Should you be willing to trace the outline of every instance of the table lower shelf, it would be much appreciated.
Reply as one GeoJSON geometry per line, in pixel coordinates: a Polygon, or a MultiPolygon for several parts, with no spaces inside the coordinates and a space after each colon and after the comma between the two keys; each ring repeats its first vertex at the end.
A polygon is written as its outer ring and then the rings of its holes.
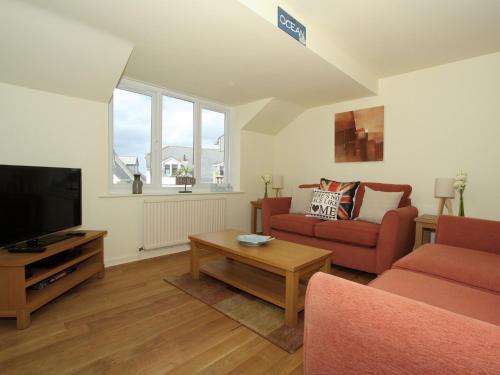
{"type": "MultiPolygon", "coordinates": [[[[233,260],[221,259],[203,262],[200,266],[200,271],[219,280],[280,307],[285,308],[285,278],[267,271],[243,264],[233,260]]],[[[299,288],[298,311],[304,310],[304,303],[306,286],[300,283],[299,288]]]]}

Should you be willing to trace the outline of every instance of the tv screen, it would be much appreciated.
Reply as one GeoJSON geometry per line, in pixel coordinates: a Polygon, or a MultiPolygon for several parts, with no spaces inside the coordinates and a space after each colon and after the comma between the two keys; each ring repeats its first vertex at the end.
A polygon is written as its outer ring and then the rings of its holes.
{"type": "Polygon", "coordinates": [[[25,166],[0,165],[0,247],[35,238],[51,233],[79,226],[81,225],[81,169],[25,166]]]}

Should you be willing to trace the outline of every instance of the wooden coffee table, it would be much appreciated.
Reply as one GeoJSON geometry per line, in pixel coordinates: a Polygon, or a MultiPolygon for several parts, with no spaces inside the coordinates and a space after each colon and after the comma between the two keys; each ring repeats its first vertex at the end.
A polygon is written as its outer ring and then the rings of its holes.
{"type": "Polygon", "coordinates": [[[261,247],[249,247],[238,244],[237,236],[245,232],[233,229],[222,231],[188,236],[191,241],[191,275],[193,279],[198,279],[201,272],[285,309],[285,324],[291,328],[297,324],[299,312],[304,309],[305,286],[300,281],[300,276],[319,270],[330,273],[331,267],[331,252],[316,248],[280,240],[275,240],[261,247]],[[206,250],[224,255],[225,259],[208,260],[200,264],[200,250],[206,250]]]}

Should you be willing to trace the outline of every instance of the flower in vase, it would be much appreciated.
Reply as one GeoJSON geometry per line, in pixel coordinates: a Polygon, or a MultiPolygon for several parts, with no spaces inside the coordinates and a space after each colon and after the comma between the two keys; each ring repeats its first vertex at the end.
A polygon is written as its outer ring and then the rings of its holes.
{"type": "Polygon", "coordinates": [[[264,174],[266,175],[262,175],[261,177],[264,182],[265,186],[264,194],[264,198],[268,198],[268,186],[271,182],[272,180],[272,176],[268,174],[264,174]]]}
{"type": "Polygon", "coordinates": [[[459,170],[455,177],[454,187],[457,191],[462,192],[465,190],[467,183],[467,177],[468,177],[467,173],[462,170],[459,170]]]}
{"type": "Polygon", "coordinates": [[[459,212],[459,216],[465,216],[464,205],[464,198],[463,196],[467,183],[468,174],[462,170],[459,170],[455,177],[454,187],[460,194],[459,212]]]}
{"type": "Polygon", "coordinates": [[[271,183],[272,179],[272,176],[268,174],[264,174],[266,175],[262,175],[261,177],[265,184],[267,184],[271,183]]]}

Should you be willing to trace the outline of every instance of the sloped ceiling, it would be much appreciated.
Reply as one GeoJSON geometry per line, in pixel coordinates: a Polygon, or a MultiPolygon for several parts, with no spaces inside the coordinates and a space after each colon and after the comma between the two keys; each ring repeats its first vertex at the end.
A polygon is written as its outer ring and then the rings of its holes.
{"type": "Polygon", "coordinates": [[[202,0],[0,0],[0,81],[106,102],[122,74],[138,80],[234,106],[266,99],[262,112],[254,116],[244,128],[274,135],[303,109],[377,94],[378,77],[453,61],[500,49],[498,0],[459,1],[455,0],[387,0],[375,2],[371,0],[202,0]],[[277,5],[282,6],[307,26],[308,44],[305,48],[276,27],[277,5]]]}
{"type": "Polygon", "coordinates": [[[245,130],[272,135],[277,133],[300,115],[305,109],[305,108],[277,98],[269,98],[261,108],[259,112],[248,121],[243,128],[245,130]]]}
{"type": "MultiPolygon", "coordinates": [[[[288,8],[304,17],[303,23],[313,24],[330,45],[340,49],[372,71],[379,78],[395,75],[500,51],[500,0],[313,0],[283,0],[288,8]]],[[[247,0],[251,2],[258,2],[263,0],[247,0]]]]}
{"type": "Polygon", "coordinates": [[[42,8],[112,34],[132,42],[134,49],[124,73],[128,77],[231,105],[238,105],[269,97],[273,97],[298,105],[308,107],[370,95],[374,93],[341,70],[291,38],[252,10],[235,0],[107,0],[93,1],[71,0],[29,0],[29,4],[36,4],[42,8]]]}
{"type": "Polygon", "coordinates": [[[98,101],[108,102],[124,69],[133,47],[131,43],[110,34],[82,24],[20,1],[2,0],[0,4],[0,81],[46,91],[98,101]]]}

